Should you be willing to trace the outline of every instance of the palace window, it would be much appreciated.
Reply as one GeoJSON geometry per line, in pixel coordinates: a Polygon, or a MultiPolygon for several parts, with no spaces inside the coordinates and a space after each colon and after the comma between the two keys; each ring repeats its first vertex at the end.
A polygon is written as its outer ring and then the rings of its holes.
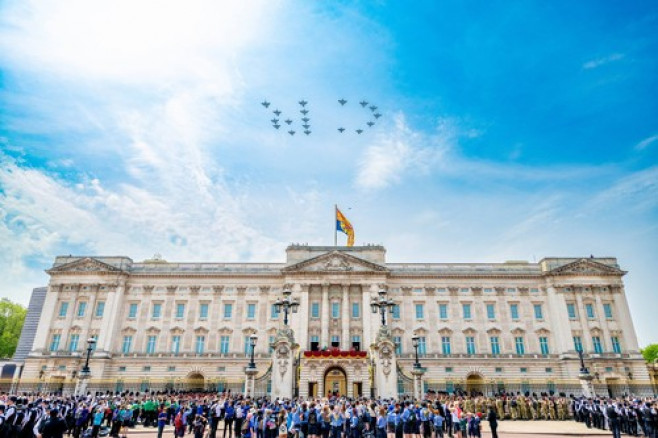
{"type": "Polygon", "coordinates": [[[311,307],[311,317],[314,318],[319,318],[320,316],[320,303],[318,302],[312,302],[311,307]]]}
{"type": "Polygon", "coordinates": [[[573,336],[574,347],[575,351],[583,351],[583,349],[582,340],[580,336],[573,336]]]}
{"type": "Polygon", "coordinates": [[[614,336],[612,338],[611,336],[611,341],[613,349],[613,352],[617,354],[621,354],[621,346],[619,338],[620,337],[614,336]]]}
{"type": "Polygon", "coordinates": [[[171,352],[177,355],[180,351],[180,343],[181,339],[180,335],[174,335],[173,337],[172,335],[171,352]]]}
{"type": "Polygon", "coordinates": [[[530,292],[533,293],[537,293],[539,292],[539,288],[530,288],[530,292]]]}
{"type": "Polygon", "coordinates": [[[448,305],[446,304],[439,304],[439,316],[441,320],[447,320],[448,318],[448,305]]]}
{"type": "Polygon", "coordinates": [[[71,336],[70,334],[69,345],[69,352],[73,352],[78,350],[79,336],[78,334],[72,334],[71,336]]]}
{"type": "Polygon", "coordinates": [[[451,344],[450,337],[448,336],[442,336],[441,338],[442,352],[444,355],[450,355],[451,353],[451,344]]]}
{"type": "Polygon", "coordinates": [[[153,304],[152,313],[152,318],[154,319],[158,319],[161,317],[161,313],[162,305],[159,303],[155,303],[153,304]]]}
{"type": "Polygon", "coordinates": [[[313,351],[318,351],[319,349],[319,336],[315,335],[312,335],[310,339],[310,350],[313,351]]]}
{"type": "Polygon", "coordinates": [[[484,293],[492,293],[493,291],[493,289],[491,288],[485,288],[483,289],[484,293]]]}
{"type": "Polygon", "coordinates": [[[600,354],[603,352],[601,340],[602,339],[598,336],[593,336],[592,339],[594,350],[595,353],[600,354]]]}
{"type": "Polygon", "coordinates": [[[332,335],[331,340],[331,346],[336,348],[340,347],[340,339],[338,335],[332,335]]]}
{"type": "Polygon", "coordinates": [[[463,314],[463,318],[468,320],[471,319],[471,305],[469,304],[462,304],[463,314]]]}
{"type": "Polygon", "coordinates": [[[499,355],[500,353],[500,348],[499,337],[497,336],[491,336],[490,339],[491,349],[491,353],[494,355],[499,355]]]}
{"type": "Polygon", "coordinates": [[[400,319],[400,306],[397,304],[396,303],[393,307],[393,314],[392,312],[393,319],[397,319],[396,320],[400,319]]]}
{"type": "Polygon", "coordinates": [[[175,317],[176,319],[180,319],[184,318],[185,310],[185,304],[183,303],[177,303],[176,306],[176,312],[175,317]]]}
{"type": "MultiPolygon", "coordinates": [[[[274,349],[275,336],[269,336],[268,341],[268,352],[271,353],[275,350],[274,349]]],[[[312,342],[314,337],[310,337],[312,342]]],[[[315,336],[316,340],[317,338],[317,336],[315,336]]]]}
{"type": "Polygon", "coordinates": [[[486,304],[487,318],[491,320],[494,320],[495,318],[495,304],[486,304]]]}
{"type": "Polygon", "coordinates": [[[604,303],[603,306],[606,319],[613,319],[612,307],[610,303],[604,303]]]}
{"type": "Polygon", "coordinates": [[[231,319],[232,317],[232,310],[233,308],[232,303],[225,303],[224,306],[224,318],[227,319],[231,319]]]}
{"type": "MultiPolygon", "coordinates": [[[[277,319],[279,316],[279,312],[278,307],[274,304],[272,304],[271,307],[271,319],[277,319]]],[[[313,303],[313,305],[317,304],[318,303],[313,303]]],[[[312,313],[312,317],[315,317],[317,316],[313,316],[313,314],[312,313]]]]}
{"type": "Polygon", "coordinates": [[[541,353],[543,355],[548,355],[549,353],[549,349],[548,338],[544,336],[540,336],[542,337],[539,337],[539,341],[541,353]]]}
{"type": "Polygon", "coordinates": [[[419,337],[418,340],[418,353],[421,357],[422,356],[426,355],[426,337],[419,337]]]}
{"type": "Polygon", "coordinates": [[[222,335],[220,338],[220,353],[222,354],[226,354],[229,352],[229,348],[230,338],[228,335],[222,335]]]}
{"type": "Polygon", "coordinates": [[[593,304],[589,303],[587,303],[586,305],[585,303],[586,310],[586,314],[588,319],[594,319],[595,317],[594,308],[593,304]]]}
{"type": "Polygon", "coordinates": [[[352,318],[359,318],[360,316],[360,308],[359,303],[352,303],[352,318]]]}
{"type": "Polygon", "coordinates": [[[209,306],[207,303],[201,303],[200,306],[200,319],[206,319],[208,318],[208,314],[209,306]]]}
{"type": "Polygon", "coordinates": [[[539,320],[543,320],[543,312],[542,305],[540,304],[537,304],[533,305],[535,319],[539,320]]]}
{"type": "Polygon", "coordinates": [[[415,304],[415,309],[416,319],[424,319],[424,305],[422,304],[415,304]]]}
{"type": "Polygon", "coordinates": [[[360,351],[361,347],[361,339],[359,335],[354,335],[356,336],[352,336],[352,349],[356,351],[360,351]]]}
{"type": "Polygon", "coordinates": [[[58,351],[60,342],[61,336],[60,334],[54,334],[52,337],[50,346],[50,350],[51,352],[55,352],[58,351]]]}
{"type": "Polygon", "coordinates": [[[398,355],[398,356],[402,354],[402,344],[401,337],[397,336],[393,337],[393,339],[395,347],[395,354],[398,355]]]}
{"type": "Polygon", "coordinates": [[[123,341],[122,348],[122,352],[123,354],[127,354],[131,352],[132,345],[132,341],[133,337],[131,336],[124,336],[123,341]]]}
{"type": "Polygon", "coordinates": [[[84,317],[86,309],[87,303],[85,302],[82,302],[78,303],[77,317],[80,318],[84,317]]]}
{"type": "Polygon", "coordinates": [[[205,345],[205,336],[201,335],[197,335],[199,336],[196,336],[195,350],[196,354],[202,354],[204,353],[205,345]]]}
{"type": "Polygon", "coordinates": [[[102,318],[104,314],[105,302],[103,301],[99,301],[98,303],[97,301],[95,312],[95,317],[100,318],[102,318]]]}
{"type": "Polygon", "coordinates": [[[516,354],[519,355],[524,355],[525,353],[524,337],[520,336],[519,337],[515,337],[515,344],[516,354]]]}
{"type": "Polygon", "coordinates": [[[59,317],[66,317],[68,311],[69,303],[67,302],[61,302],[60,304],[59,313],[59,317]]]}
{"type": "Polygon", "coordinates": [[[247,304],[247,319],[251,319],[250,320],[255,318],[256,308],[256,304],[252,303],[248,303],[250,304],[247,304]]]}
{"type": "Polygon", "coordinates": [[[131,303],[129,307],[129,313],[128,317],[131,319],[135,319],[137,315],[138,308],[138,304],[136,303],[131,303]]]}
{"type": "Polygon", "coordinates": [[[576,312],[576,308],[574,303],[567,303],[567,307],[568,315],[569,319],[574,320],[577,318],[576,312]]]}
{"type": "Polygon", "coordinates": [[[339,318],[340,314],[340,303],[338,302],[332,302],[332,308],[331,306],[332,312],[332,318],[336,319],[339,318]]]}
{"type": "Polygon", "coordinates": [[[153,354],[155,353],[157,337],[154,335],[150,335],[152,336],[148,336],[146,351],[147,354],[153,354]]]}
{"type": "Polygon", "coordinates": [[[476,354],[475,340],[475,336],[466,336],[466,346],[467,354],[471,355],[476,354]]]}
{"type": "Polygon", "coordinates": [[[251,354],[250,335],[248,335],[244,337],[244,351],[245,355],[249,356],[251,354]]]}
{"type": "Polygon", "coordinates": [[[519,319],[518,304],[510,304],[510,311],[511,317],[513,320],[517,320],[519,319]]]}

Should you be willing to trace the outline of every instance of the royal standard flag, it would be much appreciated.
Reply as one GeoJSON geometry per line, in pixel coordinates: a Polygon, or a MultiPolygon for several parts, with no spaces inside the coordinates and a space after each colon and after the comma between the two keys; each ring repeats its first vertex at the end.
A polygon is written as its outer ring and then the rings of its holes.
{"type": "Polygon", "coordinates": [[[353,228],[351,224],[338,208],[336,206],[336,230],[345,233],[348,237],[346,245],[350,247],[354,245],[354,232],[353,228]]]}

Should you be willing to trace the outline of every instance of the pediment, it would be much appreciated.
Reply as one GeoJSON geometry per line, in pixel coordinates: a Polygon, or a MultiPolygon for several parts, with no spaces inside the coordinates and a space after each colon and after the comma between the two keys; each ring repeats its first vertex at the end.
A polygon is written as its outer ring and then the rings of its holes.
{"type": "Polygon", "coordinates": [[[45,271],[49,274],[72,273],[97,272],[121,272],[120,269],[91,257],[86,257],[67,263],[58,266],[45,271]]]}
{"type": "Polygon", "coordinates": [[[601,263],[591,259],[583,258],[556,268],[550,271],[550,274],[556,275],[624,275],[626,272],[618,268],[601,263]]]}
{"type": "Polygon", "coordinates": [[[333,251],[294,264],[283,268],[282,272],[288,273],[297,272],[387,272],[388,270],[385,266],[339,251],[333,251]]]}

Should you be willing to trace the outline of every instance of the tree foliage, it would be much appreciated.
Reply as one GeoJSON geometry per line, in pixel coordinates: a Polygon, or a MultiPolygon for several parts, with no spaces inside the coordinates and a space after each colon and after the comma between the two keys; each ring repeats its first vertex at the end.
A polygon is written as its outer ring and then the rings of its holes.
{"type": "Polygon", "coordinates": [[[650,344],[645,348],[640,350],[643,356],[648,363],[652,363],[656,360],[658,359],[658,344],[650,344]]]}
{"type": "Polygon", "coordinates": [[[8,298],[3,298],[0,302],[0,358],[11,358],[15,352],[27,312],[26,308],[19,304],[11,302],[8,298]]]}

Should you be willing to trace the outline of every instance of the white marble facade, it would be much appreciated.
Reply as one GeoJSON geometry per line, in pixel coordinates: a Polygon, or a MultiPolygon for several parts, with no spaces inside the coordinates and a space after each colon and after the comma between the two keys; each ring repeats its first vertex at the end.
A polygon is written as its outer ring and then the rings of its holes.
{"type": "Polygon", "coordinates": [[[299,358],[295,390],[301,395],[324,392],[324,378],[328,370],[344,370],[349,395],[376,393],[370,348],[381,324],[380,316],[371,312],[370,303],[383,288],[398,307],[387,318],[392,334],[401,392],[407,392],[405,381],[415,359],[410,337],[415,334],[421,338],[420,361],[427,371],[424,377],[425,387],[440,390],[464,389],[565,390],[576,387],[579,366],[575,345],[580,341],[590,368],[602,390],[649,383],[648,371],[641,358],[623,283],[624,273],[613,258],[546,258],[537,263],[520,262],[488,263],[387,263],[383,246],[335,247],[293,245],[287,248],[285,263],[172,263],[157,259],[136,263],[127,257],[57,257],[51,270],[47,296],[33,346],[22,375],[22,385],[69,389],[83,362],[89,336],[99,341],[92,356],[90,388],[109,390],[196,387],[240,390],[248,357],[245,339],[254,333],[259,339],[254,354],[260,371],[256,391],[265,392],[271,363],[270,346],[284,319],[272,309],[285,287],[300,304],[299,312],[290,316],[299,358]],[[369,353],[365,358],[308,357],[303,351],[335,345],[342,350],[358,349],[369,353]]]}

